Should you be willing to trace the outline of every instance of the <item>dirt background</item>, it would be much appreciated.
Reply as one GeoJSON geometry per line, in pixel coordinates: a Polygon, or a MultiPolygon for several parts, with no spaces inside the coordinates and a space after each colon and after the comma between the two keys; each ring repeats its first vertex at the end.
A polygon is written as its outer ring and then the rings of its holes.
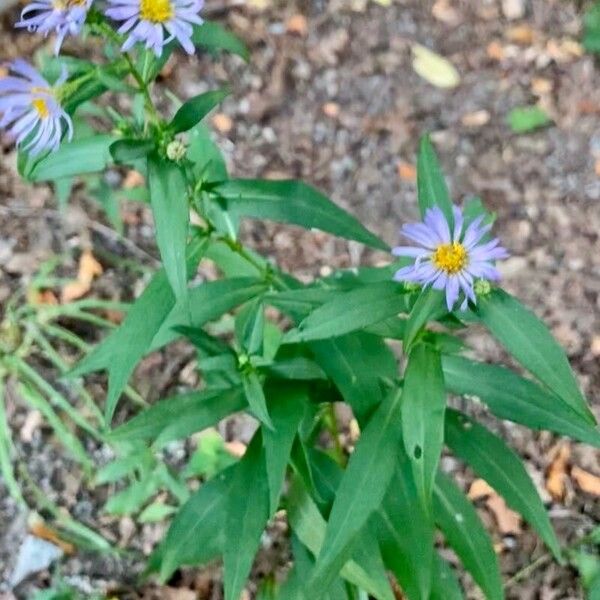
{"type": "MultiPolygon", "coordinates": [[[[236,177],[298,177],[314,184],[393,244],[400,224],[417,216],[414,167],[418,136],[428,130],[438,150],[456,202],[477,194],[498,217],[496,230],[513,257],[502,265],[505,287],[528,303],[547,321],[567,351],[595,412],[600,417],[600,66],[580,49],[581,12],[576,3],[563,0],[393,1],[387,7],[363,0],[282,2],[257,1],[230,6],[209,1],[207,12],[235,30],[253,50],[250,66],[235,58],[179,57],[169,64],[163,79],[184,98],[228,81],[234,92],[214,121],[217,139],[236,177]],[[451,91],[435,87],[414,73],[410,45],[420,43],[451,60],[461,75],[460,85],[451,91]],[[540,103],[555,123],[527,136],[512,133],[505,120],[511,108],[540,103]]],[[[43,260],[53,253],[62,254],[64,272],[73,276],[81,247],[91,247],[106,271],[93,288],[100,296],[129,299],[135,290],[134,277],[114,256],[121,255],[150,266],[156,258],[149,215],[136,205],[123,207],[128,244],[108,232],[96,206],[77,192],[65,217],[58,215],[52,192],[45,187],[31,188],[20,184],[14,170],[15,154],[4,139],[0,165],[0,304],[28,282],[43,260]]],[[[81,487],[75,471],[41,425],[28,442],[21,439],[28,414],[10,397],[8,409],[20,453],[41,489],[77,518],[111,533],[120,542],[146,552],[161,531],[101,516],[98,511],[108,492],[81,487]]],[[[481,513],[494,534],[506,580],[542,556],[541,565],[507,587],[508,598],[572,599],[584,597],[573,571],[544,559],[545,550],[524,525],[504,532],[493,512],[482,507],[481,513]]],[[[546,473],[557,451],[557,439],[547,434],[533,434],[513,424],[494,425],[524,458],[564,542],[572,542],[595,525],[600,517],[598,496],[584,493],[566,472],[564,499],[554,500],[545,489],[546,473]]],[[[324,236],[272,225],[247,227],[247,240],[288,269],[307,279],[335,267],[378,262],[386,257],[364,254],[362,248],[324,236]]],[[[218,569],[200,575],[187,573],[163,590],[133,591],[140,560],[114,561],[78,555],[65,561],[61,570],[83,589],[128,589],[129,597],[163,597],[195,590],[180,598],[219,598],[218,569]]],[[[172,386],[190,384],[190,353],[168,352],[138,368],[137,381],[152,401],[172,386]]],[[[27,526],[0,484],[0,555],[7,578],[16,547],[27,526]]],[[[0,32],[0,59],[31,55],[36,48],[28,35],[10,32],[11,14],[0,32]]],[[[570,463],[600,476],[599,452],[572,444],[570,463]]],[[[484,334],[476,331],[468,339],[482,358],[501,360],[505,356],[484,334]]],[[[473,480],[472,474],[448,456],[443,465],[467,486],[473,480]]],[[[267,552],[255,575],[273,570],[273,557],[267,552]]],[[[102,379],[92,382],[101,398],[102,379]]],[[[100,464],[104,459],[101,448],[93,450],[100,464]]],[[[479,597],[466,579],[470,597],[479,597]]],[[[46,574],[33,583],[43,585],[46,574]]]]}

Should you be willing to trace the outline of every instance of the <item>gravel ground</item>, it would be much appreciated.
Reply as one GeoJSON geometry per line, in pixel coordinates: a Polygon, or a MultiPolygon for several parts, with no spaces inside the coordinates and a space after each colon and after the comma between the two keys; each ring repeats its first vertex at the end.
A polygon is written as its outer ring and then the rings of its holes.
{"type": "MultiPolygon", "coordinates": [[[[401,223],[417,215],[413,169],[419,134],[429,130],[440,154],[454,199],[459,201],[477,194],[498,216],[497,231],[513,257],[504,264],[505,287],[537,310],[565,347],[596,414],[600,417],[600,205],[600,69],[576,44],[582,23],[574,3],[555,0],[458,2],[399,0],[386,7],[357,0],[303,1],[253,10],[245,7],[223,12],[221,17],[252,46],[252,61],[248,67],[237,59],[178,58],[168,73],[168,81],[185,98],[228,80],[234,91],[216,122],[218,138],[235,175],[253,177],[299,177],[318,186],[393,244],[401,223]],[[419,77],[412,68],[411,46],[415,41],[450,59],[461,74],[461,84],[453,90],[438,89],[419,77]],[[534,134],[516,135],[507,127],[506,116],[513,107],[538,103],[552,116],[554,124],[534,134]],[[522,7],[523,17],[513,18],[522,7]]],[[[67,223],[31,215],[54,207],[52,196],[44,187],[32,190],[19,183],[12,169],[14,158],[7,146],[0,165],[0,291],[0,301],[33,272],[49,252],[72,253],[82,239],[116,252],[129,251],[82,220],[81,208],[72,210],[67,223]],[[15,207],[26,207],[30,216],[15,213],[15,207]]],[[[247,227],[247,240],[305,279],[334,267],[378,262],[386,257],[365,253],[362,248],[321,235],[267,224],[247,227]]],[[[544,495],[562,540],[571,541],[600,519],[597,499],[570,488],[565,501],[553,502],[542,486],[556,441],[551,435],[531,433],[517,426],[495,424],[524,459],[544,495]]],[[[508,589],[509,598],[575,599],[584,597],[571,570],[547,563],[508,589]]],[[[544,552],[527,529],[515,536],[495,535],[502,548],[502,568],[508,578],[544,552]]],[[[66,571],[94,583],[105,579],[127,584],[132,571],[122,565],[100,565],[79,558],[67,560],[66,571]]],[[[69,468],[54,448],[42,443],[23,447],[26,457],[46,475],[51,464],[63,475],[69,468]]],[[[129,207],[129,239],[154,256],[147,215],[129,207]]],[[[7,526],[17,515],[7,499],[0,501],[0,522],[5,556],[14,553],[13,530],[7,526]]],[[[132,276],[110,263],[98,285],[108,295],[117,293],[132,276]]],[[[600,475],[599,452],[574,444],[571,462],[600,475]]],[[[469,340],[483,359],[504,359],[502,352],[480,332],[472,333],[469,340]]],[[[1,45],[0,58],[33,51],[24,33],[15,44],[1,45]]],[[[157,394],[181,377],[175,369],[157,385],[145,385],[157,394]]],[[[449,458],[445,465],[467,484],[473,476],[449,458]]],[[[44,490],[56,489],[50,476],[38,481],[44,490]]],[[[183,366],[176,353],[162,359],[167,364],[183,366]]],[[[100,500],[92,495],[87,499],[95,516],[100,500]]],[[[75,206],[90,207],[85,197],[77,197],[75,206]]],[[[26,415],[17,416],[13,423],[18,432],[26,415]]],[[[490,515],[483,514],[493,530],[496,526],[490,515]]],[[[74,270],[74,258],[64,268],[74,270]]],[[[145,368],[139,379],[153,371],[145,368]]]]}

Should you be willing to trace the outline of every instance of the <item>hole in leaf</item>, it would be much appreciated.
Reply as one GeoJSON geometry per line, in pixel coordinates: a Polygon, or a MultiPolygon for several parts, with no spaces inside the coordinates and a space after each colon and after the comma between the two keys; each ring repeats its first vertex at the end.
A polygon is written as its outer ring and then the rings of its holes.
{"type": "Polygon", "coordinates": [[[422,457],[422,449],[420,445],[416,445],[413,450],[414,458],[418,460],[422,457]]]}

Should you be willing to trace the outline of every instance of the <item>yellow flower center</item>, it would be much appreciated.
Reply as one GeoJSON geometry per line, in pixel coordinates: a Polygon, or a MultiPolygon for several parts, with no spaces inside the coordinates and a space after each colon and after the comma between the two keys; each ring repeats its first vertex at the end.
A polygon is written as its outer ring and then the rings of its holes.
{"type": "Polygon", "coordinates": [[[142,19],[155,23],[164,23],[172,19],[174,12],[171,0],[140,0],[140,15],[142,19]]]}
{"type": "Polygon", "coordinates": [[[466,265],[468,261],[468,256],[467,251],[461,243],[455,242],[450,244],[445,244],[438,246],[433,255],[432,260],[433,264],[439,269],[449,274],[455,274],[461,271],[466,265]]]}
{"type": "Polygon", "coordinates": [[[41,98],[37,98],[32,101],[32,105],[39,115],[40,119],[45,119],[49,116],[50,112],[47,102],[41,98]]]}

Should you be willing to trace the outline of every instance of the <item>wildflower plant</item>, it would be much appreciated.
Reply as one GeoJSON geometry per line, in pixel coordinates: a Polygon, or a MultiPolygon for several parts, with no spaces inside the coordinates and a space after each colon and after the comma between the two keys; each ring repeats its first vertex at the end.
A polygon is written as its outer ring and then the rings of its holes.
{"type": "Polygon", "coordinates": [[[394,598],[389,574],[410,600],[464,598],[454,569],[439,550],[450,546],[488,599],[503,598],[503,586],[492,541],[466,495],[440,467],[442,452],[450,452],[484,478],[535,531],[559,561],[562,551],[543,504],[523,464],[503,440],[468,414],[447,404],[451,395],[480,400],[494,416],[538,430],[547,430],[600,447],[597,425],[562,349],[536,315],[500,287],[496,262],[508,255],[491,233],[493,218],[476,199],[454,206],[429,139],[421,139],[418,160],[418,200],[422,223],[404,226],[401,236],[417,246],[390,248],[388,244],[317,190],[301,182],[231,178],[202,120],[227,96],[227,90],[214,90],[186,100],[171,115],[154,103],[153,85],[163,65],[177,47],[229,51],[248,58],[243,43],[216,24],[200,21],[201,2],[190,0],[114,0],[89,6],[82,32],[103,40],[105,59],[99,64],[58,58],[56,66],[72,69],[52,90],[52,98],[74,124],[73,141],[65,128],[59,149],[39,132],[38,80],[28,73],[31,85],[21,92],[0,79],[5,126],[27,115],[35,143],[11,129],[20,144],[19,170],[28,181],[53,181],[57,186],[115,165],[140,171],[147,187],[140,200],[148,202],[154,215],[157,244],[163,264],[128,311],[123,323],[69,372],[72,379],[103,370],[109,374],[103,418],[119,458],[102,470],[101,482],[124,481],[118,511],[147,508],[154,518],[171,518],[168,532],[149,560],[148,571],[167,581],[179,567],[223,560],[225,600],[239,600],[266,527],[273,518],[285,519],[289,527],[290,570],[272,591],[276,598],[394,598]],[[389,266],[342,270],[305,284],[242,244],[238,230],[242,219],[263,219],[322,231],[388,253],[389,266]],[[161,400],[124,422],[112,422],[126,386],[141,358],[183,338],[196,348],[201,387],[161,400]],[[215,460],[174,480],[160,454],[171,441],[186,439],[241,411],[255,417],[257,429],[241,459],[215,460]],[[471,326],[483,326],[511,354],[521,370],[477,361],[466,346],[463,333],[471,326]],[[359,434],[352,452],[340,442],[335,404],[346,403],[352,411],[359,434]],[[107,92],[132,95],[132,114],[119,114],[99,99],[107,92]],[[76,111],[83,106],[111,121],[103,131],[90,131],[76,111]],[[214,281],[197,281],[198,263],[212,263],[221,275],[214,281]],[[156,493],[166,487],[169,506],[156,506],[156,493]]]}

